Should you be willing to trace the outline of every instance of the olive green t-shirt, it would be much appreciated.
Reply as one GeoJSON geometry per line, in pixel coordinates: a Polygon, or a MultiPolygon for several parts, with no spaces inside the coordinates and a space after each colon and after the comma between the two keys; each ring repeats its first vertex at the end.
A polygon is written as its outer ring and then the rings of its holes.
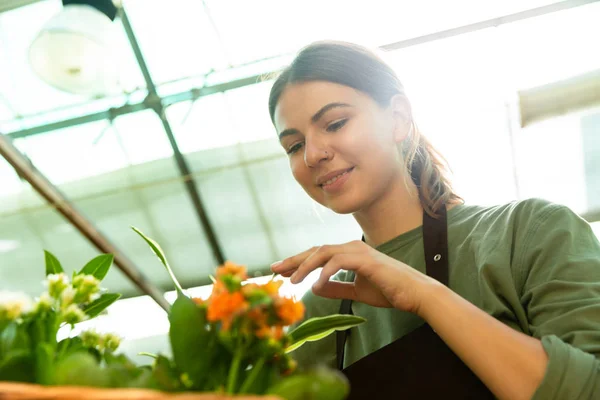
{"type": "MultiPolygon", "coordinates": [[[[533,399],[600,399],[600,244],[587,222],[566,207],[538,199],[531,199],[492,207],[460,205],[448,210],[449,284],[453,291],[502,322],[516,330],[540,339],[549,358],[546,374],[533,399]]],[[[353,329],[345,348],[345,366],[351,364],[419,327],[424,321],[415,315],[395,309],[372,307],[362,303],[353,302],[352,313],[366,318],[367,322],[353,329]]],[[[425,273],[424,249],[420,226],[379,246],[378,250],[425,273]]],[[[320,341],[308,343],[292,353],[301,365],[323,363],[335,367],[335,334],[320,341]]],[[[308,291],[303,298],[307,310],[306,318],[339,313],[340,301],[321,298],[308,291]]],[[[350,281],[349,274],[342,272],[335,279],[350,281]]],[[[469,328],[465,326],[465,340],[469,339],[469,328]]]]}

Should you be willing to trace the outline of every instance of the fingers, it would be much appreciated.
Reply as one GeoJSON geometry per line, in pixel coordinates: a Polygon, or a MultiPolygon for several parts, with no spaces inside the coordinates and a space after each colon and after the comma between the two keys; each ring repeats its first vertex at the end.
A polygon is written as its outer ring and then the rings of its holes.
{"type": "Polygon", "coordinates": [[[318,288],[324,286],[330,279],[333,276],[341,269],[347,269],[347,266],[352,264],[356,256],[352,255],[344,254],[335,254],[330,257],[323,267],[323,268],[318,279],[313,286],[315,286],[318,288]]]}
{"type": "Polygon", "coordinates": [[[297,268],[293,275],[291,276],[290,281],[293,283],[298,283],[303,281],[311,272],[327,263],[336,251],[335,246],[321,246],[318,250],[314,252],[301,263],[297,268]]]}
{"type": "Polygon", "coordinates": [[[324,284],[320,286],[313,286],[312,290],[314,294],[323,297],[333,299],[346,299],[357,300],[354,283],[349,282],[329,281],[324,284]]]}
{"type": "Polygon", "coordinates": [[[271,270],[275,273],[280,274],[284,276],[288,276],[292,274],[304,260],[308,258],[312,254],[319,250],[320,247],[314,247],[310,249],[296,255],[275,263],[271,265],[271,270]]]}
{"type": "Polygon", "coordinates": [[[342,254],[351,254],[355,255],[361,252],[366,245],[359,241],[354,241],[348,243],[337,245],[326,245],[318,247],[314,247],[306,251],[277,263],[273,264],[271,268],[273,272],[280,274],[285,277],[291,277],[291,283],[298,283],[305,279],[311,272],[318,268],[323,266],[329,262],[332,257],[342,254]]]}

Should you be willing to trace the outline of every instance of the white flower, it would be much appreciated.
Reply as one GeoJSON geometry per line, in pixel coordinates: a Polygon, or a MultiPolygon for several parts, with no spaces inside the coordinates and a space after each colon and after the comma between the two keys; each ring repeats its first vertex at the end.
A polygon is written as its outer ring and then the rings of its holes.
{"type": "Polygon", "coordinates": [[[71,304],[63,311],[62,315],[62,319],[67,323],[73,325],[77,323],[81,322],[87,319],[87,315],[75,304],[71,304]]]}
{"type": "Polygon", "coordinates": [[[75,289],[74,289],[70,286],[69,286],[64,289],[60,295],[61,306],[63,309],[73,304],[73,302],[77,293],[75,289]]]}
{"type": "Polygon", "coordinates": [[[34,307],[34,303],[31,297],[25,293],[19,292],[0,291],[0,320],[5,319],[14,320],[32,311],[34,307]]]}
{"type": "Polygon", "coordinates": [[[77,292],[76,299],[77,303],[86,303],[92,301],[92,296],[100,291],[100,281],[92,275],[76,275],[73,280],[73,286],[77,292]]]}
{"type": "Polygon", "coordinates": [[[73,286],[77,288],[99,288],[100,281],[92,275],[78,275],[74,277],[73,282],[73,286]]]}
{"type": "Polygon", "coordinates": [[[35,310],[38,311],[47,311],[52,309],[55,303],[55,299],[54,299],[50,296],[48,292],[44,292],[37,301],[35,305],[35,310]]]}
{"type": "Polygon", "coordinates": [[[100,339],[100,334],[96,331],[92,329],[84,331],[80,334],[80,337],[85,347],[95,348],[99,345],[100,339]]]}
{"type": "Polygon", "coordinates": [[[119,346],[121,342],[121,337],[111,333],[108,333],[103,336],[101,344],[104,349],[114,352],[119,346]]]}
{"type": "Polygon", "coordinates": [[[67,275],[63,273],[56,274],[51,274],[47,276],[44,283],[46,287],[47,286],[49,294],[54,298],[58,299],[61,294],[69,285],[69,279],[67,275]]]}

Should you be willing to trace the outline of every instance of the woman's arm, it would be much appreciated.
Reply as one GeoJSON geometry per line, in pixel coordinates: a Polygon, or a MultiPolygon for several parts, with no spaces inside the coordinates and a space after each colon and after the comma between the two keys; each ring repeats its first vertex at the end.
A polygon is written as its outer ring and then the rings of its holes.
{"type": "Polygon", "coordinates": [[[443,285],[433,285],[421,306],[419,313],[445,342],[499,399],[531,399],[542,380],[545,374],[548,358],[540,340],[514,330],[473,305],[443,285]]]}
{"type": "Polygon", "coordinates": [[[422,296],[420,313],[453,350],[499,398],[524,398],[566,400],[600,399],[600,244],[588,224],[566,207],[544,202],[529,202],[531,215],[523,234],[516,237],[512,269],[515,279],[515,288],[520,295],[520,301],[527,313],[529,336],[511,329],[441,285],[429,285],[431,292],[422,296]]]}
{"type": "Polygon", "coordinates": [[[323,266],[319,279],[312,288],[316,295],[334,299],[350,299],[378,307],[393,307],[420,315],[433,327],[454,352],[476,373],[495,395],[501,398],[522,398],[568,400],[600,399],[600,282],[600,244],[586,222],[566,208],[553,205],[538,205],[531,210],[534,215],[527,223],[528,232],[514,244],[519,249],[514,256],[515,288],[526,311],[531,337],[514,330],[474,306],[432,278],[358,241],[340,245],[322,246],[291,257],[273,265],[273,271],[290,277],[293,283],[301,282],[311,271],[323,266]],[[355,282],[337,282],[328,280],[340,269],[355,271],[355,282]]]}

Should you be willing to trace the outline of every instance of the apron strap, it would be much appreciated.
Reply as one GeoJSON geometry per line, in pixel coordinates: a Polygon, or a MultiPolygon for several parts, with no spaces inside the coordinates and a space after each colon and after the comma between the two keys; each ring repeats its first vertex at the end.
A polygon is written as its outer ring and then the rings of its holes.
{"type": "Polygon", "coordinates": [[[447,211],[445,206],[438,209],[438,218],[434,218],[425,212],[423,214],[423,235],[424,253],[426,265],[426,274],[449,287],[448,243],[447,224],[447,211]]]}
{"type": "MultiPolygon", "coordinates": [[[[342,331],[336,331],[336,357],[337,367],[340,371],[343,370],[344,354],[344,350],[346,341],[348,336],[350,336],[350,328],[342,331]]],[[[352,300],[348,299],[343,299],[340,308],[339,313],[345,315],[353,315],[351,307],[352,305],[352,300]]]]}
{"type": "MultiPolygon", "coordinates": [[[[434,218],[424,211],[423,214],[423,226],[422,224],[424,252],[426,267],[426,274],[449,287],[448,239],[447,228],[447,212],[445,204],[438,211],[438,217],[434,218]]],[[[349,329],[342,331],[336,331],[336,362],[339,370],[343,370],[345,346],[346,341],[351,332],[349,329]]],[[[352,314],[352,300],[348,299],[343,299],[340,306],[339,313],[346,315],[352,314]]],[[[364,235],[361,240],[364,242],[364,235]]]]}

